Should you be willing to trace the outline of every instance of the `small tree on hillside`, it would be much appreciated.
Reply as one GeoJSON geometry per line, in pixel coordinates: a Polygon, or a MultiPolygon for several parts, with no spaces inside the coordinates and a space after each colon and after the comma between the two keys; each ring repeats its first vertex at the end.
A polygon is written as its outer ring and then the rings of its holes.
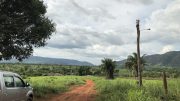
{"type": "Polygon", "coordinates": [[[91,67],[87,66],[80,66],[78,70],[78,72],[79,76],[90,75],[92,74],[91,69],[91,67]]]}
{"type": "MultiPolygon", "coordinates": [[[[129,55],[125,64],[125,67],[134,72],[135,77],[138,77],[138,72],[137,59],[137,53],[133,53],[132,55],[129,55]]],[[[146,61],[144,60],[144,56],[145,56],[144,54],[141,58],[141,67],[145,67],[143,66],[146,65],[146,61]]]]}
{"type": "Polygon", "coordinates": [[[106,58],[102,60],[102,65],[101,65],[104,72],[105,72],[107,80],[108,79],[114,79],[114,75],[115,65],[116,67],[115,61],[111,60],[113,59],[106,58]]]}

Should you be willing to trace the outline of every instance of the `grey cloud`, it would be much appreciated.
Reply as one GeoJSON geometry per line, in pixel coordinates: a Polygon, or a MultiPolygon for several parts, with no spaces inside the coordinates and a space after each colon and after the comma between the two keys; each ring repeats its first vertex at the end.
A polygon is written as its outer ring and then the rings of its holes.
{"type": "Polygon", "coordinates": [[[100,53],[90,52],[92,53],[89,52],[76,50],[72,50],[73,52],[74,53],[80,55],[82,55],[86,57],[93,58],[101,58],[101,59],[106,57],[107,59],[107,57],[110,58],[117,58],[121,55],[119,54],[120,55],[114,54],[100,53]]]}
{"type": "Polygon", "coordinates": [[[131,4],[134,3],[138,3],[142,4],[149,5],[155,2],[153,1],[155,0],[116,0],[120,2],[131,3],[131,4]]]}
{"type": "Polygon", "coordinates": [[[73,43],[69,42],[65,44],[60,44],[56,43],[58,44],[54,43],[49,43],[48,46],[51,47],[61,49],[74,49],[75,48],[82,49],[86,48],[87,44],[82,43],[78,42],[80,43],[77,42],[73,43]]]}
{"type": "Polygon", "coordinates": [[[144,4],[148,4],[147,5],[154,3],[154,0],[137,0],[140,2],[144,4]]]}
{"type": "Polygon", "coordinates": [[[57,24],[57,33],[51,37],[51,41],[50,39],[47,46],[53,49],[50,51],[55,51],[54,55],[58,49],[61,54],[65,54],[63,58],[67,56],[71,58],[73,53],[73,58],[81,57],[88,57],[88,59],[94,60],[96,63],[97,58],[109,57],[114,58],[121,57],[125,57],[135,51],[136,51],[136,35],[135,22],[136,18],[144,18],[140,21],[142,21],[142,28],[147,28],[151,27],[152,31],[146,31],[142,32],[141,41],[143,45],[142,45],[141,49],[143,53],[148,53],[148,54],[160,52],[164,46],[169,45],[174,45],[176,48],[179,41],[179,28],[180,30],[179,23],[179,10],[177,9],[179,6],[178,2],[170,0],[115,0],[46,0],[48,7],[48,11],[47,15],[57,24]],[[170,2],[175,2],[174,4],[170,4],[170,2]],[[144,24],[148,26],[143,26],[144,24]],[[166,6],[169,5],[169,7],[166,6]]]}
{"type": "Polygon", "coordinates": [[[180,9],[179,7],[180,1],[176,1],[172,3],[171,3],[168,7],[164,9],[158,10],[152,13],[152,15],[148,21],[146,23],[149,25],[151,25],[152,31],[144,32],[147,34],[144,34],[142,38],[143,42],[149,42],[156,41],[163,44],[164,45],[168,44],[172,44],[179,43],[180,41],[180,24],[179,25],[180,19],[179,20],[180,14],[180,9]]]}
{"type": "Polygon", "coordinates": [[[75,0],[69,0],[69,2],[70,2],[79,10],[88,15],[90,14],[86,9],[82,7],[77,3],[76,2],[75,0]]]}
{"type": "Polygon", "coordinates": [[[101,59],[105,57],[116,59],[120,57],[127,57],[127,56],[135,51],[135,45],[131,44],[132,45],[123,45],[122,47],[116,46],[102,46],[101,45],[102,49],[99,49],[87,48],[86,51],[80,49],[80,50],[73,50],[72,49],[73,53],[85,56],[85,57],[94,58],[101,58],[101,59]],[[108,49],[113,48],[110,50],[108,49]],[[128,50],[126,49],[129,48],[128,50]]]}
{"type": "Polygon", "coordinates": [[[160,40],[159,41],[165,45],[168,44],[173,44],[180,43],[180,34],[178,37],[174,37],[170,36],[160,38],[160,40]]]}
{"type": "Polygon", "coordinates": [[[116,54],[108,54],[110,55],[106,54],[102,54],[92,53],[85,53],[85,55],[84,56],[92,58],[94,57],[99,58],[108,58],[106,57],[111,58],[116,58],[120,57],[116,54]]]}
{"type": "Polygon", "coordinates": [[[124,43],[121,38],[120,35],[114,34],[117,32],[109,33],[103,33],[105,32],[100,33],[90,29],[81,27],[79,26],[78,28],[77,26],[73,28],[74,27],[68,26],[70,27],[64,27],[64,30],[61,31],[56,34],[52,39],[48,41],[48,46],[57,48],[62,49],[66,49],[64,48],[70,49],[77,48],[82,49],[86,49],[84,48],[90,47],[95,44],[106,45],[120,45],[124,44],[124,43]]]}
{"type": "Polygon", "coordinates": [[[84,7],[80,5],[74,0],[69,0],[69,2],[71,2],[74,6],[75,7],[80,11],[85,14],[85,15],[90,16],[97,21],[98,21],[103,18],[115,19],[116,18],[112,15],[106,10],[102,8],[99,8],[98,6],[98,8],[84,7]]]}

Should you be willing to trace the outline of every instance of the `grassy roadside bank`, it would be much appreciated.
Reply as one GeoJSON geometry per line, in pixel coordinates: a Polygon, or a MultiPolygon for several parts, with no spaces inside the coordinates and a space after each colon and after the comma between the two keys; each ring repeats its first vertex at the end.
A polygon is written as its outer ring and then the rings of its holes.
{"type": "Polygon", "coordinates": [[[84,78],[79,76],[42,76],[38,77],[31,77],[26,79],[26,81],[28,81],[31,85],[33,87],[34,91],[35,98],[40,98],[44,97],[49,94],[56,94],[64,92],[68,90],[71,86],[84,84],[85,82],[84,78]]]}
{"type": "MultiPolygon", "coordinates": [[[[92,77],[92,78],[96,84],[96,88],[99,93],[99,94],[96,101],[164,101],[164,95],[163,84],[161,80],[143,80],[144,84],[142,88],[138,88],[136,84],[136,80],[132,79],[129,79],[117,78],[114,80],[106,80],[103,78],[92,77]]],[[[180,97],[180,79],[172,79],[168,80],[169,93],[168,96],[168,101],[179,101],[180,97]]]]}

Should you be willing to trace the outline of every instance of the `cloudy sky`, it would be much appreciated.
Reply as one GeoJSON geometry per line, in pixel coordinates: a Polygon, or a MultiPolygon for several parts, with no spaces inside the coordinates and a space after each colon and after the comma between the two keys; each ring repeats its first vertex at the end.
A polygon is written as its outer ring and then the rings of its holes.
{"type": "Polygon", "coordinates": [[[35,49],[34,55],[38,56],[58,58],[74,59],[84,61],[88,61],[94,64],[100,64],[102,58],[106,57],[111,58],[115,60],[121,60],[126,58],[131,53],[136,51],[136,19],[140,19],[141,29],[141,50],[142,54],[148,54],[148,55],[157,53],[161,54],[169,51],[176,50],[180,50],[180,0],[44,0],[45,5],[47,5],[47,16],[51,19],[56,23],[56,33],[52,35],[51,39],[47,41],[48,45],[46,47],[35,49]],[[143,30],[147,28],[151,28],[151,31],[143,30]]]}

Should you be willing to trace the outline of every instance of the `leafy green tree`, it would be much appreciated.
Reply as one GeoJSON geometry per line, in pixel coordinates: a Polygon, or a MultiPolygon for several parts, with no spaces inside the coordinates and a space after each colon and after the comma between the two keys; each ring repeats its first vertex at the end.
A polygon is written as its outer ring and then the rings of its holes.
{"type": "Polygon", "coordinates": [[[106,78],[109,79],[114,79],[114,72],[116,64],[115,61],[111,60],[113,59],[106,58],[102,60],[102,66],[101,64],[102,68],[102,69],[106,74],[106,78]]]}
{"type": "Polygon", "coordinates": [[[55,26],[53,22],[45,16],[46,10],[46,6],[43,4],[43,0],[0,0],[0,51],[1,55],[0,56],[0,60],[5,59],[3,60],[8,60],[12,58],[15,58],[21,61],[23,59],[27,58],[33,53],[33,49],[34,47],[38,47],[45,46],[46,44],[46,40],[49,39],[52,34],[55,30],[55,26]]]}
{"type": "Polygon", "coordinates": [[[89,75],[93,74],[91,72],[91,67],[85,66],[80,66],[78,70],[79,76],[89,75]]]}
{"type": "MultiPolygon", "coordinates": [[[[125,63],[125,67],[134,72],[135,77],[138,77],[138,71],[137,58],[137,53],[133,53],[133,54],[128,56],[127,61],[125,63]]],[[[146,61],[144,60],[144,56],[145,56],[144,54],[141,58],[141,66],[143,69],[144,65],[146,65],[146,61]]]]}

